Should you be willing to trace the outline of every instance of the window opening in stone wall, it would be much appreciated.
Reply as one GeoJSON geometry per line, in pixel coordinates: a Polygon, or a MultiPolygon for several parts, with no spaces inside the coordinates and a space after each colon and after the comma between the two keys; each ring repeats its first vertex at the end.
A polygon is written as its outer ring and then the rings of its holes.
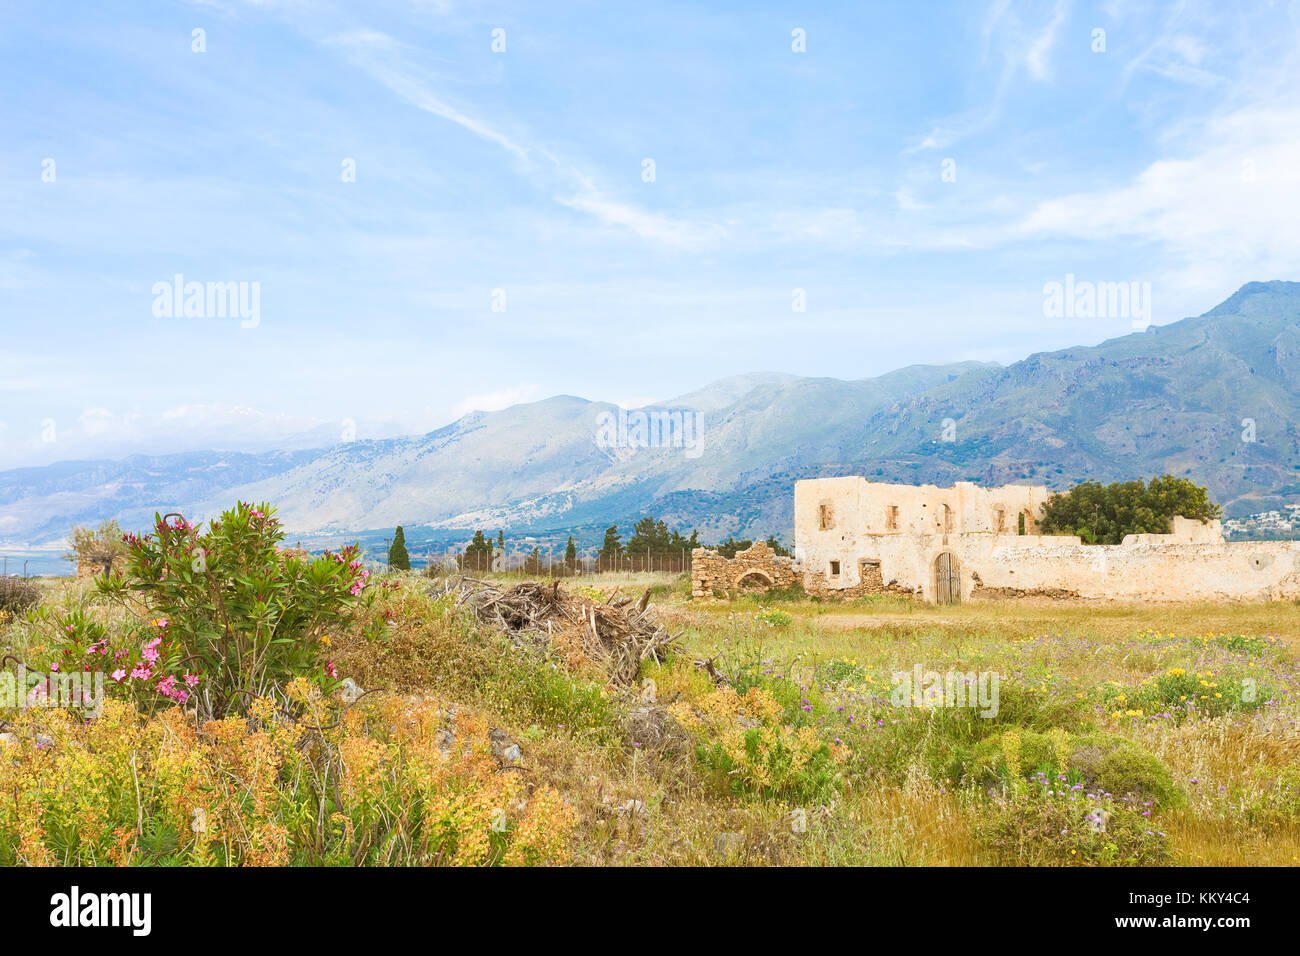
{"type": "Polygon", "coordinates": [[[833,507],[829,504],[824,503],[820,505],[819,514],[820,530],[829,530],[833,528],[833,507]]]}

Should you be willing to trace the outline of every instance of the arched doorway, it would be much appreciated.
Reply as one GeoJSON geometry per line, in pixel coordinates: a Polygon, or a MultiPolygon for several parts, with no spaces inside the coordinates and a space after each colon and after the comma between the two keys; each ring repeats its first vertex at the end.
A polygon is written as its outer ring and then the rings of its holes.
{"type": "Polygon", "coordinates": [[[942,605],[952,605],[959,604],[961,600],[961,581],[958,563],[954,555],[950,552],[944,551],[937,556],[934,563],[934,585],[935,603],[942,605]]]}
{"type": "Polygon", "coordinates": [[[736,588],[759,588],[770,589],[774,583],[772,579],[764,572],[757,570],[751,570],[742,575],[736,582],[736,588]]]}

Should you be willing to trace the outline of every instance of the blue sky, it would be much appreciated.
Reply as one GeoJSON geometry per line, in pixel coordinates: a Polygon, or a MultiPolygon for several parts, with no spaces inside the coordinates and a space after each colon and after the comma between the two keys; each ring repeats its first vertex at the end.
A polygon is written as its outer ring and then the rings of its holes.
{"type": "Polygon", "coordinates": [[[1129,319],[1045,317],[1043,285],[1056,279],[1150,282],[1155,324],[1206,311],[1248,280],[1295,279],[1300,256],[1300,10],[1295,3],[959,3],[731,4],[463,3],[456,0],[70,3],[6,0],[0,29],[0,466],[210,446],[275,444],[314,427],[332,436],[352,420],[360,437],[430,430],[468,411],[564,393],[628,403],[671,398],[719,377],[759,370],[859,379],[912,363],[999,360],[1129,333],[1129,319]],[[179,273],[188,281],[258,283],[259,318],[155,316],[153,286],[179,273]],[[792,311],[793,289],[804,289],[806,312],[792,311]]]}

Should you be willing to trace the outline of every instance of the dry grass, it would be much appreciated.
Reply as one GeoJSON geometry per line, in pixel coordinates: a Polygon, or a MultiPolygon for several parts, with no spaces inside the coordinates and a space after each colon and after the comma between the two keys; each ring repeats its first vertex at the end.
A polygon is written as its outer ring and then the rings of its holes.
{"type": "MultiPolygon", "coordinates": [[[[426,593],[427,581],[414,574],[380,579],[365,620],[331,635],[339,671],[387,699],[427,691],[472,709],[522,746],[527,792],[560,794],[573,819],[570,860],[593,865],[987,865],[1008,860],[1007,846],[989,842],[990,820],[1007,825],[1005,800],[960,775],[975,745],[1005,732],[1103,733],[1127,741],[1160,763],[1186,801],[1155,808],[1150,827],[1167,836],[1164,860],[1179,865],[1296,865],[1300,860],[1300,609],[1293,605],[1104,605],[1028,600],[936,608],[894,598],[837,605],[789,596],[749,597],[733,602],[692,602],[682,578],[642,574],[570,579],[563,583],[592,597],[638,596],[649,586],[659,615],[671,631],[686,630],[681,654],[664,666],[646,665],[641,676],[654,678],[655,698],[648,706],[688,714],[713,705],[714,685],[693,660],[708,657],[741,688],[758,687],[781,713],[760,731],[808,727],[832,755],[835,778],[830,786],[791,775],[780,787],[764,785],[767,767],[704,760],[701,752],[729,735],[730,713],[692,729],[674,724],[663,745],[637,746],[628,713],[647,706],[642,685],[623,688],[607,683],[599,667],[577,667],[561,653],[517,647],[426,593]],[[888,707],[889,674],[915,665],[1000,672],[1007,715],[995,725],[888,707]],[[1146,710],[1138,717],[1116,713],[1168,671],[1214,674],[1229,689],[1240,675],[1258,675],[1270,705],[1170,720],[1146,710]],[[699,736],[710,725],[720,737],[699,736]]],[[[8,621],[0,643],[21,651],[50,637],[36,624],[8,621]]],[[[93,607],[85,583],[65,582],[46,595],[46,605],[93,607]]],[[[1011,862],[1079,863],[1063,843],[1011,862]]]]}

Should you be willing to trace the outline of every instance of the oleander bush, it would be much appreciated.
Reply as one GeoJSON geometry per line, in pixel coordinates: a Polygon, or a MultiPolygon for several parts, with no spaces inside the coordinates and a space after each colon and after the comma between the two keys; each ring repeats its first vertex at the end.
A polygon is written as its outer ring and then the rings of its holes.
{"type": "MultiPolygon", "coordinates": [[[[244,711],[251,701],[297,677],[309,677],[325,689],[339,679],[322,636],[355,606],[368,578],[355,545],[309,560],[278,548],[284,536],[272,507],[241,502],[202,530],[178,515],[171,521],[156,515],[153,535],[126,535],[125,570],[97,578],[100,594],[151,621],[151,631],[137,647],[112,649],[113,681],[134,695],[156,693],[184,705],[193,697],[205,716],[219,717],[244,711]]],[[[55,627],[70,635],[68,645],[56,653],[72,655],[71,666],[84,668],[105,661],[109,651],[98,632],[87,635],[76,618],[55,618],[55,627]]]]}

